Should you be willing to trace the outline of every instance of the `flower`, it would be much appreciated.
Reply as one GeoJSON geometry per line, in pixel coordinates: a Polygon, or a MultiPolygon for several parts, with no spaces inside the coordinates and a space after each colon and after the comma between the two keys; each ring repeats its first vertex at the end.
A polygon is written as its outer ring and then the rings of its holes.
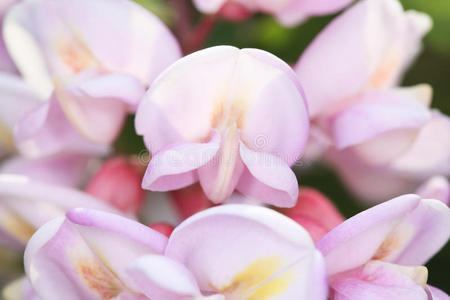
{"type": "Polygon", "coordinates": [[[448,117],[430,109],[432,88],[424,84],[408,87],[397,87],[404,72],[421,49],[421,38],[431,29],[431,20],[427,15],[413,11],[404,12],[398,0],[364,0],[356,4],[334,20],[318,35],[301,56],[295,68],[306,94],[311,117],[313,137],[310,141],[307,152],[309,157],[317,156],[317,152],[322,152],[325,161],[335,168],[346,184],[356,193],[359,198],[376,202],[407,192],[414,191],[420,183],[434,175],[450,175],[450,160],[449,147],[450,123],[448,117]],[[343,68],[342,62],[349,62],[343,68]]]}
{"type": "Polygon", "coordinates": [[[67,213],[66,218],[55,219],[39,229],[29,242],[25,254],[25,267],[28,278],[38,296],[45,300],[60,299],[64,295],[73,299],[150,299],[154,300],[183,299],[265,299],[276,296],[278,300],[296,297],[325,300],[327,295],[326,274],[323,259],[305,230],[287,217],[263,207],[244,205],[226,205],[206,210],[189,218],[177,227],[169,239],[148,227],[131,220],[112,214],[89,209],[76,209],[67,213]]]}
{"type": "Polygon", "coordinates": [[[221,14],[225,12],[224,16],[233,19],[239,19],[239,16],[243,15],[243,10],[247,10],[249,12],[262,12],[272,14],[283,24],[287,26],[293,26],[298,24],[302,21],[311,16],[325,15],[334,13],[342,9],[352,2],[352,0],[322,1],[312,0],[282,0],[280,1],[266,0],[193,0],[194,4],[201,12],[210,14],[217,13],[221,14]],[[234,13],[230,15],[230,10],[233,9],[234,13]]]}
{"type": "MultiPolygon", "coordinates": [[[[107,0],[92,1],[88,0],[25,0],[13,7],[5,18],[4,27],[5,40],[7,47],[24,78],[34,89],[42,99],[48,99],[53,94],[61,109],[73,125],[84,137],[93,142],[102,145],[111,143],[119,133],[125,117],[129,111],[134,111],[145,90],[159,73],[181,55],[177,42],[165,25],[156,17],[140,6],[128,0],[111,1],[107,0]]],[[[34,113],[40,115],[33,118],[42,120],[42,111],[50,108],[42,108],[34,113]]],[[[51,105],[46,103],[41,106],[51,105]]]]}
{"type": "Polygon", "coordinates": [[[448,240],[450,236],[450,209],[440,201],[432,199],[423,199],[416,195],[411,194],[398,197],[369,209],[347,220],[332,230],[316,243],[317,247],[324,254],[330,279],[332,300],[361,299],[429,299],[429,289],[426,285],[428,273],[427,269],[423,266],[448,240]]]}
{"type": "Polygon", "coordinates": [[[153,155],[143,181],[143,187],[154,191],[167,191],[181,188],[199,181],[207,197],[217,204],[225,201],[235,189],[243,194],[277,206],[294,206],[298,193],[297,180],[289,166],[295,163],[301,154],[308,135],[309,123],[307,110],[301,88],[292,70],[283,62],[269,53],[255,49],[239,49],[229,46],[219,46],[199,51],[183,58],[170,67],[154,82],[138,108],[135,121],[137,133],[143,136],[147,147],[153,155]]]}

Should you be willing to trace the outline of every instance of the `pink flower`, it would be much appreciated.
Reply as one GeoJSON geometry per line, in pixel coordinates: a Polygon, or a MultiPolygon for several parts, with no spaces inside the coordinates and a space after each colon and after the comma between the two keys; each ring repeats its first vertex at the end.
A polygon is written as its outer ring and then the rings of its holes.
{"type": "Polygon", "coordinates": [[[327,295],[326,273],[323,258],[304,229],[288,218],[267,208],[243,205],[226,205],[206,210],[189,218],[177,227],[169,239],[146,226],[113,214],[87,209],[76,209],[67,213],[66,218],[55,219],[40,228],[30,241],[25,252],[25,269],[32,286],[40,298],[48,300],[65,298],[74,300],[107,299],[153,300],[222,299],[263,299],[267,297],[290,300],[295,298],[325,300],[327,295]]]}
{"type": "Polygon", "coordinates": [[[423,266],[448,240],[450,236],[450,209],[444,204],[437,200],[423,199],[416,195],[404,195],[369,209],[349,219],[331,231],[317,242],[317,246],[324,255],[326,262],[330,279],[332,300],[368,299],[372,300],[391,299],[440,299],[430,297],[427,285],[428,270],[423,266]]]}
{"type": "MultiPolygon", "coordinates": [[[[178,44],[171,33],[159,19],[140,6],[128,0],[99,0],[94,2],[89,0],[40,0],[36,1],[23,1],[10,10],[5,20],[4,29],[6,45],[24,78],[35,90],[41,99],[48,99],[52,94],[60,109],[79,133],[92,142],[103,145],[111,143],[118,134],[127,113],[134,111],[145,90],[157,75],[181,55],[178,44]]],[[[52,108],[42,108],[34,113],[39,116],[29,118],[44,119],[43,112],[52,108]]]]}
{"type": "Polygon", "coordinates": [[[313,157],[322,152],[326,160],[335,167],[343,179],[360,198],[373,201],[377,201],[415,190],[419,183],[434,175],[450,175],[450,155],[447,150],[450,146],[450,123],[447,117],[430,109],[432,91],[428,84],[405,88],[397,87],[404,72],[421,49],[421,38],[431,29],[431,20],[427,15],[412,11],[404,12],[398,0],[362,0],[334,20],[320,33],[302,55],[295,68],[306,93],[312,122],[313,134],[308,147],[308,156],[313,157]]]}
{"type": "Polygon", "coordinates": [[[142,176],[138,166],[134,165],[125,157],[114,157],[104,162],[100,169],[89,182],[86,188],[86,192],[126,213],[137,214],[141,208],[144,200],[145,194],[144,190],[141,187],[142,176]]]}
{"type": "MultiPolygon", "coordinates": [[[[194,0],[193,2],[201,12],[210,14],[217,13],[228,12],[228,6],[232,6],[235,7],[240,6],[246,9],[250,12],[262,12],[272,14],[283,24],[289,26],[296,25],[308,17],[313,16],[331,14],[336,12],[342,9],[353,1],[351,0],[337,0],[333,1],[313,0],[283,0],[279,1],[267,0],[194,0]]],[[[236,12],[241,14],[242,9],[236,12]]],[[[235,13],[231,16],[234,20],[235,13]]],[[[225,14],[226,18],[230,14],[225,14]]]]}
{"type": "Polygon", "coordinates": [[[289,166],[295,163],[302,153],[308,135],[309,123],[307,110],[301,88],[292,70],[285,63],[269,53],[254,49],[239,49],[229,46],[220,46],[199,51],[183,58],[166,70],[154,83],[139,106],[136,116],[136,131],[143,136],[147,147],[153,155],[143,182],[143,187],[155,191],[167,191],[182,188],[199,181],[207,197],[217,204],[223,202],[236,190],[247,196],[278,206],[294,206],[298,195],[298,186],[296,178],[289,166]]]}
{"type": "Polygon", "coordinates": [[[332,229],[342,223],[345,219],[335,207],[330,200],[318,191],[314,189],[301,186],[297,204],[293,208],[285,209],[282,212],[305,228],[311,236],[314,241],[316,242],[332,229]]]}

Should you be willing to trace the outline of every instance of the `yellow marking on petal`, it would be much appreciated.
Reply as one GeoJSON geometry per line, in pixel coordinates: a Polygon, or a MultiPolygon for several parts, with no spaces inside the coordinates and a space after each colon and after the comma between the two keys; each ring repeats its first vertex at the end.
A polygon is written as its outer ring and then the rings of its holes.
{"type": "Polygon", "coordinates": [[[86,284],[104,300],[106,300],[114,298],[120,294],[122,290],[122,286],[120,282],[113,273],[99,263],[88,259],[86,260],[83,259],[77,266],[77,270],[86,284]]]}
{"type": "Polygon", "coordinates": [[[218,289],[212,286],[218,292],[225,295],[226,299],[259,300],[266,300],[283,293],[294,279],[294,274],[288,270],[281,274],[277,274],[283,266],[283,260],[278,257],[269,257],[267,258],[259,259],[252,263],[244,270],[235,276],[230,283],[218,289]]]}
{"type": "Polygon", "coordinates": [[[4,146],[7,150],[11,151],[15,151],[16,147],[15,148],[14,139],[11,130],[0,121],[0,147],[4,146]]]}
{"type": "Polygon", "coordinates": [[[398,225],[387,237],[378,249],[372,259],[375,260],[385,260],[397,251],[401,249],[413,235],[413,231],[409,223],[404,223],[398,225]]]}
{"type": "Polygon", "coordinates": [[[27,222],[17,214],[13,212],[4,210],[0,212],[0,226],[7,230],[7,232],[20,241],[25,243],[29,240],[36,230],[36,228],[27,222]]]}
{"type": "Polygon", "coordinates": [[[383,88],[390,84],[397,74],[398,74],[401,67],[402,60],[400,59],[401,55],[398,50],[394,50],[396,49],[390,51],[384,60],[379,66],[377,70],[374,73],[368,85],[369,88],[383,88]]]}

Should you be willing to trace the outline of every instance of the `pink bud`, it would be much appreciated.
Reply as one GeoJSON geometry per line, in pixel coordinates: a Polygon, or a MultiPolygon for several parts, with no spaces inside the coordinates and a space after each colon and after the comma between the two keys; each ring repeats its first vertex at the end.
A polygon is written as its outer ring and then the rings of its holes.
{"type": "Polygon", "coordinates": [[[140,171],[125,157],[116,157],[108,160],[104,163],[99,171],[95,174],[86,187],[86,192],[96,197],[126,213],[137,213],[141,207],[145,196],[144,191],[141,187],[142,176],[140,171]]]}
{"type": "Polygon", "coordinates": [[[169,238],[175,228],[171,225],[167,223],[161,222],[159,223],[155,223],[149,226],[152,229],[164,235],[168,238],[169,238]]]}
{"type": "Polygon", "coordinates": [[[176,190],[171,192],[172,199],[178,213],[183,220],[191,216],[196,213],[213,206],[212,202],[208,200],[201,187],[200,184],[195,184],[184,189],[176,190]]]}
{"type": "Polygon", "coordinates": [[[316,220],[312,219],[309,217],[302,215],[291,215],[290,218],[306,229],[306,230],[310,235],[314,242],[316,242],[322,238],[323,236],[327,234],[329,230],[326,228],[316,220]]]}
{"type": "MultiPolygon", "coordinates": [[[[344,221],[344,218],[335,207],[330,200],[317,190],[310,188],[301,188],[298,200],[297,205],[283,211],[287,216],[295,220],[303,226],[301,222],[311,224],[311,222],[315,222],[317,226],[323,228],[327,232],[335,227],[344,221]],[[297,220],[303,220],[300,222],[297,220]]],[[[304,226],[307,230],[309,227],[304,226]]]]}
{"type": "Polygon", "coordinates": [[[251,17],[252,13],[246,6],[240,3],[230,1],[223,5],[223,6],[218,13],[222,18],[232,21],[243,21],[251,17]]]}

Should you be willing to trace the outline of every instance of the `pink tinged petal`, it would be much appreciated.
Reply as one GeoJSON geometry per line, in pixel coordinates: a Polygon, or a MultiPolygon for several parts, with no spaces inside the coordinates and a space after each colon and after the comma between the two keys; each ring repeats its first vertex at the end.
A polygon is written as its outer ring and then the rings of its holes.
{"type": "Polygon", "coordinates": [[[402,172],[407,172],[413,175],[417,174],[420,178],[433,176],[438,174],[446,176],[450,175],[450,152],[447,150],[450,149],[450,118],[437,111],[433,111],[432,119],[423,127],[406,153],[394,161],[392,164],[393,169],[402,172]]]}
{"type": "Polygon", "coordinates": [[[216,13],[220,10],[220,8],[229,0],[195,0],[193,1],[197,9],[203,13],[211,14],[216,13]]]}
{"type": "Polygon", "coordinates": [[[331,285],[334,295],[332,300],[351,300],[355,299],[374,300],[394,299],[423,300],[427,300],[428,298],[424,288],[427,278],[428,273],[426,267],[405,267],[377,261],[371,261],[363,267],[337,276],[337,278],[332,281],[331,285]]]}
{"type": "Polygon", "coordinates": [[[64,215],[65,212],[76,207],[86,207],[104,210],[105,211],[117,212],[115,209],[86,194],[73,189],[31,180],[27,177],[8,174],[0,174],[0,215],[2,231],[8,233],[11,237],[24,244],[30,238],[34,231],[45,223],[54,218],[64,215]],[[35,211],[39,211],[38,215],[35,211]]]}
{"type": "Polygon", "coordinates": [[[221,144],[216,156],[209,162],[198,169],[198,175],[200,183],[206,196],[214,203],[221,203],[228,199],[235,189],[244,170],[244,165],[239,155],[239,134],[235,127],[225,131],[221,140],[221,144]]]}
{"type": "Polygon", "coordinates": [[[273,297],[280,299],[304,298],[309,299],[326,299],[327,290],[325,270],[322,257],[319,252],[315,250],[314,244],[306,231],[292,220],[272,210],[262,207],[246,205],[225,205],[206,210],[191,217],[178,226],[172,234],[165,252],[166,256],[183,264],[194,274],[200,289],[204,293],[220,293],[227,297],[266,299],[273,297]]]}
{"type": "Polygon", "coordinates": [[[4,73],[0,73],[0,88],[2,92],[2,101],[0,101],[0,156],[4,154],[15,150],[13,135],[13,130],[15,126],[22,117],[35,106],[39,104],[40,102],[36,95],[34,94],[21,78],[15,75],[4,73]]]}
{"type": "Polygon", "coordinates": [[[43,0],[21,3],[12,10],[5,21],[5,37],[7,45],[22,74],[39,92],[43,97],[47,97],[53,87],[52,80],[55,76],[59,78],[74,75],[81,71],[92,68],[131,75],[139,79],[142,83],[147,85],[166,67],[180,57],[180,49],[174,37],[163,23],[156,17],[140,6],[130,1],[118,1],[112,2],[105,0],[93,2],[86,0],[79,1],[67,0],[57,2],[43,0]],[[106,12],[99,16],[98,11],[106,12]]]}
{"type": "Polygon", "coordinates": [[[23,154],[33,157],[49,155],[64,152],[73,152],[91,154],[104,154],[107,150],[106,146],[97,145],[92,143],[79,134],[69,121],[63,111],[57,99],[53,96],[47,103],[43,103],[28,113],[21,119],[17,125],[14,138],[18,148],[23,154]]]}
{"type": "Polygon", "coordinates": [[[137,165],[133,165],[132,162],[125,157],[114,157],[104,162],[100,169],[91,179],[87,185],[85,191],[97,198],[102,200],[107,203],[126,213],[137,214],[142,207],[145,196],[145,192],[141,187],[142,175],[137,165]]]}
{"type": "Polygon", "coordinates": [[[296,215],[304,215],[316,220],[323,224],[325,228],[331,229],[337,226],[342,223],[345,219],[342,215],[328,198],[320,192],[312,188],[304,187],[300,187],[300,193],[298,199],[297,205],[289,209],[283,211],[287,216],[296,215]]]}
{"type": "Polygon", "coordinates": [[[240,192],[246,195],[262,201],[271,204],[281,207],[291,207],[295,205],[298,197],[298,184],[294,173],[285,162],[281,159],[268,153],[251,151],[244,143],[240,143],[240,156],[247,170],[242,176],[238,188],[240,192]]]}
{"type": "Polygon", "coordinates": [[[28,277],[37,293],[44,299],[61,299],[62,295],[67,299],[109,299],[119,296],[122,292],[137,291],[137,287],[127,273],[126,266],[138,257],[148,254],[161,253],[164,249],[167,239],[163,236],[147,227],[132,220],[101,211],[82,209],[76,209],[69,212],[66,219],[56,219],[41,227],[29,242],[25,254],[25,266],[28,277]]]}
{"type": "Polygon", "coordinates": [[[155,223],[149,226],[152,229],[162,234],[168,238],[169,238],[175,227],[167,223],[161,222],[159,223],[155,223]]]}
{"type": "Polygon", "coordinates": [[[365,211],[347,220],[332,230],[320,240],[316,244],[325,257],[329,274],[332,275],[361,266],[376,256],[380,259],[388,256],[397,249],[402,248],[410,236],[406,235],[397,235],[391,240],[388,239],[391,233],[401,221],[418,207],[420,203],[420,198],[416,195],[404,195],[383,203],[365,211]]]}
{"type": "MultiPolygon", "coordinates": [[[[363,94],[358,99],[357,103],[334,116],[331,125],[332,134],[336,147],[340,149],[360,144],[373,138],[392,131],[403,129],[418,130],[430,120],[431,115],[427,107],[421,104],[423,99],[413,101],[417,98],[425,96],[424,102],[431,100],[431,88],[428,86],[417,86],[410,88],[402,88],[383,91],[374,91],[363,94]],[[405,90],[410,90],[417,95],[411,95],[405,93],[405,90]],[[423,88],[430,92],[422,92],[423,88]]],[[[411,144],[409,135],[406,135],[404,149],[411,144]]]]}
{"type": "Polygon", "coordinates": [[[450,298],[450,296],[446,294],[446,293],[439,289],[428,285],[427,288],[427,292],[428,292],[430,296],[428,300],[449,300],[450,298]]]}
{"type": "Polygon", "coordinates": [[[239,49],[228,46],[220,46],[206,49],[196,52],[181,59],[164,71],[153,84],[138,108],[135,123],[137,133],[144,136],[147,147],[153,154],[170,145],[186,142],[202,142],[210,136],[214,119],[214,114],[220,114],[220,109],[215,102],[227,100],[230,81],[239,49]],[[177,88],[172,88],[175,83],[177,88]]]}
{"type": "Polygon", "coordinates": [[[447,178],[442,176],[434,176],[421,185],[415,193],[419,195],[423,198],[428,199],[436,199],[441,201],[445,204],[450,205],[450,184],[447,178]]]}
{"type": "Polygon", "coordinates": [[[195,278],[189,270],[183,265],[176,261],[161,255],[147,255],[136,260],[130,264],[127,268],[130,275],[140,289],[148,298],[157,300],[160,299],[168,300],[191,299],[197,299],[201,297],[201,293],[197,285],[195,278]]]}
{"type": "Polygon", "coordinates": [[[177,212],[181,218],[183,220],[193,215],[198,212],[202,211],[212,206],[212,202],[207,198],[199,184],[196,184],[180,190],[175,190],[170,193],[171,200],[175,207],[177,212]]]}
{"type": "Polygon", "coordinates": [[[382,88],[395,85],[399,80],[402,74],[420,49],[421,37],[431,29],[431,19],[426,15],[414,12],[404,13],[398,1],[382,0],[368,0],[359,2],[338,17],[321,32],[306,50],[296,66],[296,71],[305,90],[312,118],[333,108],[336,103],[348,101],[360,92],[369,88],[382,88]],[[341,63],[342,61],[350,62],[343,69],[341,63]]]}
{"type": "Polygon", "coordinates": [[[166,191],[185,187],[199,180],[195,170],[202,166],[206,165],[216,154],[219,149],[220,137],[214,133],[211,139],[208,143],[187,143],[164,150],[157,153],[153,156],[151,160],[143,180],[142,187],[155,191],[166,191]]]}
{"type": "Polygon", "coordinates": [[[380,248],[375,256],[381,259],[403,265],[423,265],[433,256],[446,244],[450,237],[450,208],[439,200],[427,199],[422,199],[414,210],[403,219],[389,235],[386,240],[380,248]]]}
{"type": "Polygon", "coordinates": [[[307,216],[303,215],[290,215],[289,217],[303,227],[309,234],[315,243],[319,240],[329,232],[330,231],[326,228],[316,220],[307,216]]]}
{"type": "Polygon", "coordinates": [[[282,10],[277,14],[277,19],[283,24],[287,26],[294,26],[300,23],[309,16],[322,15],[335,13],[350,4],[352,0],[323,1],[311,0],[291,0],[291,3],[282,10]]]}
{"type": "Polygon", "coordinates": [[[3,162],[0,168],[0,173],[22,175],[34,180],[57,185],[69,186],[76,187],[80,185],[86,174],[88,165],[91,160],[88,156],[80,154],[61,154],[46,157],[30,159],[28,158],[18,157],[12,158],[3,162]]]}

